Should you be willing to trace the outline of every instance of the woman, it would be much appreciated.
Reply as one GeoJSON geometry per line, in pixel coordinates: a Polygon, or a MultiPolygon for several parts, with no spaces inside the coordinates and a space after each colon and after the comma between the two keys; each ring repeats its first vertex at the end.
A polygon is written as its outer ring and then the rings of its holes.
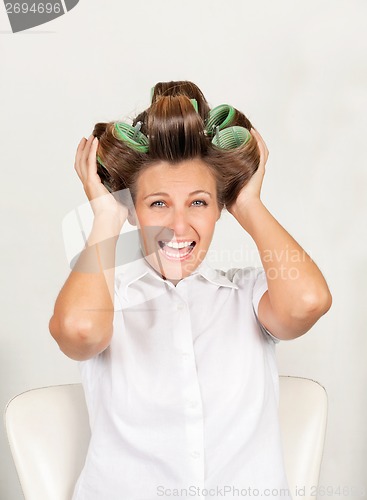
{"type": "Polygon", "coordinates": [[[282,455],[278,417],[278,376],[275,359],[275,343],[304,335],[331,306],[331,295],[322,274],[307,254],[266,209],[259,198],[268,154],[265,143],[246,117],[235,109],[228,127],[220,127],[200,90],[191,82],[160,82],[154,88],[151,106],[134,120],[134,135],[126,136],[116,123],[97,124],[93,135],[81,141],[76,154],[75,167],[94,212],[94,223],[86,247],[56,300],[54,314],[50,321],[50,331],[65,355],[79,361],[91,424],[91,440],[85,465],[74,491],[73,500],[131,500],[176,497],[237,498],[242,495],[266,498],[289,499],[282,455]],[[204,259],[210,245],[216,223],[224,206],[255,240],[264,269],[247,268],[224,271],[212,269],[204,259]],[[139,227],[142,258],[130,263],[124,271],[115,273],[115,255],[118,236],[126,219],[139,227]],[[226,130],[232,134],[243,133],[239,146],[223,147],[226,130]],[[132,203],[121,203],[115,193],[130,190],[132,203]]]}

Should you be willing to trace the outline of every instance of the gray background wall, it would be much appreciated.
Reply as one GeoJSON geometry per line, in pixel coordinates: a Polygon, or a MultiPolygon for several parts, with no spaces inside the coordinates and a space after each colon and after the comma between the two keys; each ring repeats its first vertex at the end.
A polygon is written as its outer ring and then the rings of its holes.
{"type": "MultiPolygon", "coordinates": [[[[366,301],[366,185],[365,144],[367,105],[367,39],[364,33],[367,5],[364,1],[266,1],[230,0],[226,3],[212,0],[176,2],[172,0],[130,3],[114,1],[83,0],[65,16],[28,31],[12,34],[4,8],[0,6],[0,38],[1,234],[0,408],[14,395],[34,387],[80,381],[76,362],[64,357],[49,334],[48,325],[55,299],[69,272],[62,234],[62,222],[67,213],[87,200],[73,167],[76,148],[82,136],[88,137],[96,122],[131,117],[149,105],[150,89],[157,81],[190,79],[200,86],[212,107],[227,102],[244,111],[263,135],[270,151],[262,198],[268,209],[316,261],[325,276],[333,295],[333,307],[304,337],[278,345],[279,373],[314,378],[324,385],[329,395],[329,418],[320,485],[350,489],[349,498],[359,498],[358,491],[366,487],[366,353],[367,335],[362,306],[366,301]]],[[[256,246],[227,212],[219,222],[213,245],[214,252],[212,262],[223,269],[257,263],[256,246]]],[[[0,499],[19,500],[22,496],[3,428],[0,429],[0,499]]]]}

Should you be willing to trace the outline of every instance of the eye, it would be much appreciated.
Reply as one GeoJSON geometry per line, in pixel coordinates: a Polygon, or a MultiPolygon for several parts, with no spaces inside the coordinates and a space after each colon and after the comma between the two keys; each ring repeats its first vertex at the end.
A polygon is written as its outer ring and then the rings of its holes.
{"type": "Polygon", "coordinates": [[[193,201],[194,206],[207,206],[207,202],[203,200],[197,200],[193,201]]]}
{"type": "Polygon", "coordinates": [[[159,200],[154,202],[149,206],[154,207],[162,207],[164,203],[163,201],[159,200]]]}

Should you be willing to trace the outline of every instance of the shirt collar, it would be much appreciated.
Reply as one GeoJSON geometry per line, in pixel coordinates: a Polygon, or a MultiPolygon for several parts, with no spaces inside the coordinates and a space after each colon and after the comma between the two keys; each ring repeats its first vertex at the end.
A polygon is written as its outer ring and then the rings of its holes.
{"type": "MultiPolygon", "coordinates": [[[[116,274],[124,289],[124,293],[128,288],[128,287],[148,274],[162,283],[168,283],[162,277],[146,260],[140,252],[137,259],[127,265],[121,266],[123,269],[116,274]]],[[[224,271],[212,268],[205,259],[204,259],[198,267],[187,277],[183,279],[186,280],[191,279],[191,277],[197,275],[201,276],[211,283],[212,283],[218,286],[222,286],[230,288],[238,289],[237,285],[228,279],[224,271]]]]}
{"type": "Polygon", "coordinates": [[[190,276],[197,274],[201,275],[203,277],[208,281],[218,286],[222,286],[231,288],[238,289],[239,287],[229,279],[224,271],[212,268],[205,259],[204,259],[194,272],[190,276]]]}

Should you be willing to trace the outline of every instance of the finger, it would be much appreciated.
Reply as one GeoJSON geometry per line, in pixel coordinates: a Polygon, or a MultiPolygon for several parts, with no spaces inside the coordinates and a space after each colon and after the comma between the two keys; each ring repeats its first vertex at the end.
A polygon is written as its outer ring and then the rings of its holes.
{"type": "Polygon", "coordinates": [[[87,161],[91,145],[94,138],[93,134],[88,137],[88,139],[82,152],[81,160],[82,162],[86,162],[87,161]]]}
{"type": "Polygon", "coordinates": [[[264,151],[266,155],[267,157],[269,153],[269,152],[266,144],[263,138],[258,131],[257,133],[260,139],[264,149],[264,151]]]}
{"type": "Polygon", "coordinates": [[[257,142],[261,144],[261,145],[265,145],[265,143],[262,137],[258,131],[256,129],[252,128],[251,131],[252,135],[253,134],[257,140],[257,142]]]}
{"type": "Polygon", "coordinates": [[[74,165],[74,169],[75,169],[79,177],[81,178],[81,174],[80,163],[82,155],[87,139],[86,139],[83,137],[79,143],[76,153],[74,165]]]}
{"type": "Polygon", "coordinates": [[[262,145],[263,149],[264,152],[266,156],[267,156],[269,152],[268,153],[268,149],[265,142],[263,138],[258,131],[257,134],[262,145]]]}
{"type": "Polygon", "coordinates": [[[252,128],[251,131],[251,132],[255,138],[257,142],[258,147],[260,152],[260,155],[264,150],[264,148],[265,144],[261,136],[257,130],[252,128]]]}
{"type": "Polygon", "coordinates": [[[261,161],[265,161],[266,162],[269,152],[267,148],[266,144],[262,137],[258,131],[252,128],[251,131],[251,132],[255,137],[256,138],[260,153],[261,161]]]}
{"type": "Polygon", "coordinates": [[[77,148],[76,155],[75,159],[77,160],[80,159],[82,153],[86,142],[87,140],[83,137],[80,141],[77,148]]]}
{"type": "Polygon", "coordinates": [[[88,176],[92,176],[96,174],[97,172],[97,158],[96,160],[97,155],[97,151],[99,143],[98,139],[95,137],[92,142],[89,153],[87,162],[88,168],[88,176]]]}
{"type": "Polygon", "coordinates": [[[91,135],[90,135],[88,139],[82,152],[82,153],[80,161],[80,167],[82,176],[85,178],[88,172],[88,159],[92,142],[95,136],[91,135]]]}

